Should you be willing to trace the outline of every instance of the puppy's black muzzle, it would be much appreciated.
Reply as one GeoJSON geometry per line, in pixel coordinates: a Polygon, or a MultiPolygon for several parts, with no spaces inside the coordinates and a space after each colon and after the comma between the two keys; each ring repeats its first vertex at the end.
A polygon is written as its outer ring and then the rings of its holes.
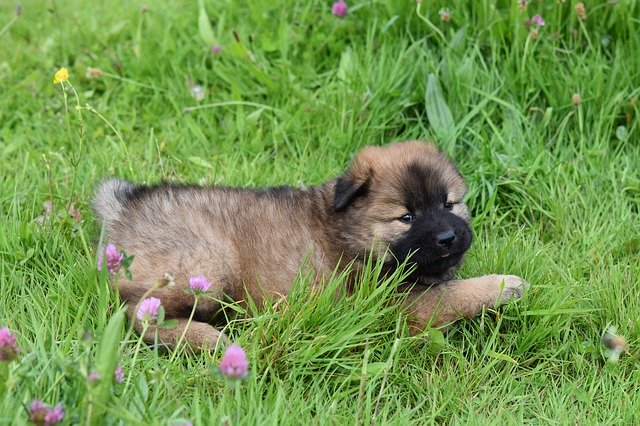
{"type": "Polygon", "coordinates": [[[415,270],[410,278],[429,277],[436,278],[448,274],[451,269],[457,267],[462,260],[465,253],[470,247],[472,240],[472,232],[466,221],[458,216],[448,211],[439,210],[424,215],[415,221],[402,239],[391,244],[391,251],[395,258],[396,265],[409,259],[408,264],[414,266],[415,270]]]}

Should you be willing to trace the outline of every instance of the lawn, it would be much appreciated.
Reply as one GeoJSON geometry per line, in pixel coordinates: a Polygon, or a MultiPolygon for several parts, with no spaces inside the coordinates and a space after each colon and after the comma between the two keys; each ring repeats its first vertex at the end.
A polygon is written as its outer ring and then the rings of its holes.
{"type": "Polygon", "coordinates": [[[21,354],[13,362],[0,362],[0,424],[25,424],[32,399],[64,407],[64,424],[386,424],[640,424],[640,120],[640,4],[634,0],[588,2],[508,0],[458,2],[377,0],[349,1],[346,17],[332,15],[332,1],[135,1],[25,0],[18,11],[9,0],[0,5],[0,323],[16,335],[21,354]],[[96,246],[101,230],[90,209],[91,193],[98,180],[114,175],[138,182],[179,181],[240,186],[313,185],[338,175],[360,147],[411,139],[432,139],[454,159],[468,183],[475,239],[460,277],[506,272],[524,277],[532,286],[522,300],[457,323],[445,334],[433,329],[410,337],[403,314],[391,303],[398,277],[381,278],[373,264],[353,295],[334,302],[332,294],[342,283],[338,277],[324,294],[304,293],[304,278],[289,299],[278,306],[238,314],[225,331],[248,352],[251,374],[234,389],[215,374],[221,353],[167,353],[141,343],[123,320],[119,301],[96,268],[96,246]],[[600,339],[609,326],[626,339],[626,348],[614,363],[600,339]],[[55,72],[68,67],[68,83],[52,84],[55,72]],[[121,384],[111,379],[116,363],[125,371],[121,384]]]}

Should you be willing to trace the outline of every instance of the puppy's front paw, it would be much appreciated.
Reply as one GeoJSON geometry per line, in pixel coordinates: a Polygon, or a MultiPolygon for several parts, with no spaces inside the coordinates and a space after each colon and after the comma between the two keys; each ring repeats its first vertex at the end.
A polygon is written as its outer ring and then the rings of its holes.
{"type": "Polygon", "coordinates": [[[498,305],[503,304],[513,299],[521,298],[530,285],[526,280],[514,275],[494,275],[494,284],[498,293],[498,298],[496,301],[498,305]]]}

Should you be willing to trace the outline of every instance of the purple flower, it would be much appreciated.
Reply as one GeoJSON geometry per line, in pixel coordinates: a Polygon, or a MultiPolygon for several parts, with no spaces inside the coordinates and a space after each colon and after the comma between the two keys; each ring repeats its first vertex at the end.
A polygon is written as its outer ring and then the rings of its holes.
{"type": "Polygon", "coordinates": [[[152,321],[157,319],[158,311],[161,305],[160,299],[153,297],[149,297],[140,303],[137,312],[137,318],[142,321],[152,321]]]}
{"type": "Polygon", "coordinates": [[[348,7],[346,3],[346,2],[341,0],[334,3],[333,2],[332,9],[332,14],[337,17],[339,18],[343,18],[348,12],[348,7]]]}
{"type": "Polygon", "coordinates": [[[51,409],[45,404],[39,400],[32,400],[28,410],[29,418],[30,421],[37,425],[40,425],[44,424],[44,419],[48,409],[51,409]]]}
{"type": "Polygon", "coordinates": [[[192,289],[200,292],[204,292],[208,291],[212,284],[202,275],[198,275],[200,276],[196,276],[189,278],[189,287],[192,289]]]}
{"type": "Polygon", "coordinates": [[[124,372],[121,366],[118,364],[115,369],[114,375],[114,379],[116,383],[122,383],[124,380],[124,372]]]}
{"type": "Polygon", "coordinates": [[[90,382],[94,382],[100,379],[100,373],[93,371],[87,376],[87,380],[90,382]]]}
{"type": "Polygon", "coordinates": [[[541,16],[540,14],[535,14],[531,19],[531,24],[532,24],[538,27],[542,27],[545,26],[545,22],[541,16]]]}
{"type": "Polygon", "coordinates": [[[216,55],[220,54],[222,47],[222,46],[218,44],[214,44],[213,46],[212,44],[211,50],[212,54],[216,55]]]}
{"type": "Polygon", "coordinates": [[[58,404],[54,409],[49,409],[45,416],[44,421],[45,421],[45,425],[52,425],[57,423],[63,420],[64,416],[64,411],[62,405],[58,404]]]}
{"type": "Polygon", "coordinates": [[[63,406],[59,404],[54,408],[52,408],[46,404],[39,400],[33,400],[30,405],[28,411],[30,421],[39,426],[48,426],[53,425],[63,420],[64,416],[63,406]]]}
{"type": "Polygon", "coordinates": [[[106,254],[107,260],[107,268],[110,274],[115,274],[121,268],[124,255],[123,253],[119,252],[114,244],[109,244],[106,246],[102,246],[99,253],[98,263],[97,265],[99,270],[102,270],[103,266],[103,259],[106,254]]]}
{"type": "Polygon", "coordinates": [[[15,335],[13,335],[7,327],[2,327],[0,330],[0,361],[10,362],[17,358],[19,352],[19,348],[17,347],[15,335]]]}
{"type": "Polygon", "coordinates": [[[228,347],[223,355],[219,365],[219,369],[222,375],[229,379],[234,379],[232,380],[241,379],[247,377],[249,362],[245,352],[238,344],[233,344],[228,347]]]}

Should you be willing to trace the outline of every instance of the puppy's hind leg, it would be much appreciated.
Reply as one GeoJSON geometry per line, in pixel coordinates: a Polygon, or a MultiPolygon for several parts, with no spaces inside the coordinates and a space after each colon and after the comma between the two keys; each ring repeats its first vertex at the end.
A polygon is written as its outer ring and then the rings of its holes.
{"type": "Polygon", "coordinates": [[[200,322],[192,320],[189,324],[188,319],[177,319],[177,326],[169,329],[160,328],[155,326],[149,327],[145,335],[145,340],[150,342],[154,340],[157,332],[158,342],[165,345],[174,350],[184,333],[184,336],[180,344],[187,344],[189,348],[196,351],[207,350],[213,350],[224,347],[227,342],[226,336],[220,331],[208,323],[200,322]]]}
{"type": "MultiPolygon", "coordinates": [[[[227,337],[220,331],[210,324],[193,320],[190,322],[185,318],[178,318],[176,327],[168,328],[164,328],[151,325],[148,327],[144,336],[144,340],[149,343],[155,343],[157,338],[157,343],[173,350],[177,348],[178,342],[182,345],[186,344],[190,349],[197,352],[210,350],[213,351],[219,348],[223,348],[228,342],[227,337]]],[[[135,327],[136,332],[140,334],[144,329],[143,325],[140,321],[136,320],[135,327]]]]}
{"type": "MultiPolygon", "coordinates": [[[[189,321],[187,318],[175,318],[177,322],[176,327],[166,328],[159,327],[153,324],[148,327],[143,338],[148,343],[157,343],[173,350],[177,348],[178,344],[185,345],[195,352],[211,350],[212,351],[226,346],[228,340],[224,333],[207,323],[194,320],[189,321]]],[[[140,335],[144,330],[143,323],[137,319],[134,311],[135,307],[129,307],[129,318],[135,322],[134,329],[140,335]]]]}

